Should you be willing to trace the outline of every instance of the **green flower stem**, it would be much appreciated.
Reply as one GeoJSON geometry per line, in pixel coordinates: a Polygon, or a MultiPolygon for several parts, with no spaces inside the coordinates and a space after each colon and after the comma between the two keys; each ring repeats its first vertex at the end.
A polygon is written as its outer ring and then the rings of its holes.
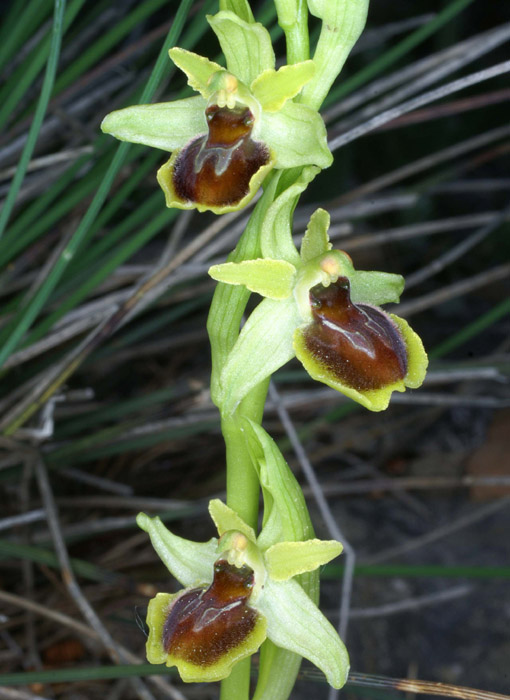
{"type": "Polygon", "coordinates": [[[288,0],[275,0],[278,16],[278,22],[280,26],[284,31],[286,39],[287,57],[287,63],[292,64],[309,59],[308,9],[306,0],[295,0],[293,3],[288,0]]]}
{"type": "Polygon", "coordinates": [[[230,675],[225,679],[221,683],[220,700],[244,700],[249,698],[251,662],[251,658],[247,658],[237,663],[234,667],[230,675]]]}
{"type": "MultiPolygon", "coordinates": [[[[240,424],[241,418],[248,417],[260,424],[262,418],[268,385],[267,381],[252,389],[233,414],[222,416],[222,431],[226,446],[227,494],[227,504],[234,510],[253,528],[257,530],[259,495],[259,482],[240,424]]],[[[213,400],[217,400],[220,390],[220,375],[225,361],[239,334],[240,323],[250,294],[245,288],[219,283],[215,291],[207,324],[211,346],[212,362],[211,393],[213,400]]],[[[261,222],[268,208],[273,201],[277,178],[270,176],[263,195],[255,207],[244,232],[229,260],[237,262],[258,257],[260,253],[259,239],[261,222]]],[[[248,700],[249,694],[251,661],[247,659],[235,665],[229,677],[222,681],[220,700],[248,700]]]]}

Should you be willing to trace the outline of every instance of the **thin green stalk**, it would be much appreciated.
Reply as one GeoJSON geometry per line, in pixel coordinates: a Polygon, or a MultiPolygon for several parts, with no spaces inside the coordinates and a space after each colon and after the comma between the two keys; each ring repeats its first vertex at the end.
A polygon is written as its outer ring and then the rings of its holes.
{"type": "MultiPolygon", "coordinates": [[[[130,147],[127,143],[122,143],[118,148],[95,196],[86,213],[74,234],[42,284],[10,327],[10,336],[0,352],[0,366],[2,366],[11,353],[19,344],[24,334],[35,319],[79,248],[100,210],[119,170],[125,160],[130,147]]],[[[183,28],[185,19],[192,4],[192,0],[181,0],[175,19],[165,41],[153,71],[143,92],[141,101],[146,102],[150,101],[166,69],[168,60],[167,55],[168,48],[176,43],[183,28]]]]}
{"type": "Polygon", "coordinates": [[[278,24],[284,30],[286,41],[287,59],[287,63],[291,64],[306,60],[310,58],[308,24],[308,8],[306,0],[296,0],[295,5],[295,15],[291,18],[286,17],[286,10],[289,3],[275,0],[276,7],[278,15],[278,24]]]}
{"type": "Polygon", "coordinates": [[[23,181],[41,128],[53,88],[60,52],[63,29],[63,20],[66,7],[66,0],[55,0],[55,4],[52,35],[48,61],[40,96],[28,135],[27,141],[24,148],[2,210],[0,214],[0,239],[4,231],[23,181]]]}

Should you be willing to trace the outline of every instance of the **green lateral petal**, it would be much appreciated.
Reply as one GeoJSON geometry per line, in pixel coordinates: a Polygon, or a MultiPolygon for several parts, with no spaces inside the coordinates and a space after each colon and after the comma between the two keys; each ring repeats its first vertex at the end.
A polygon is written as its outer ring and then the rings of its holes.
{"type": "Polygon", "coordinates": [[[259,23],[245,22],[232,12],[222,11],[212,16],[207,16],[207,20],[217,36],[223,52],[226,58],[228,70],[244,83],[249,86],[257,76],[265,70],[274,68],[275,58],[270,35],[263,25],[259,23]]]}
{"type": "Polygon", "coordinates": [[[324,541],[315,539],[297,542],[280,542],[273,545],[266,551],[264,556],[269,576],[275,581],[285,581],[297,575],[314,570],[330,561],[339,555],[343,548],[341,544],[334,540],[324,541]]]}
{"type": "Polygon", "coordinates": [[[239,263],[228,263],[212,266],[209,270],[209,276],[218,281],[236,285],[243,284],[251,291],[272,299],[285,299],[291,296],[293,289],[296,270],[293,265],[284,260],[265,259],[260,259],[243,261],[239,263]]]}
{"type": "Polygon", "coordinates": [[[209,512],[212,519],[216,526],[220,538],[225,532],[233,530],[243,533],[249,539],[253,542],[256,542],[256,536],[254,530],[243,521],[239,515],[219,499],[212,499],[209,504],[209,512]]]}
{"type": "Polygon", "coordinates": [[[350,277],[351,289],[351,300],[355,303],[368,303],[377,306],[388,303],[398,303],[406,282],[401,275],[382,272],[354,271],[350,277]]]}
{"type": "Polygon", "coordinates": [[[101,130],[105,133],[110,134],[123,141],[142,144],[168,151],[172,151],[185,145],[196,136],[206,133],[208,129],[205,116],[206,102],[202,97],[198,96],[173,102],[134,106],[112,112],[105,117],[101,125],[101,130]]]}
{"type": "Polygon", "coordinates": [[[179,68],[188,76],[188,84],[195,90],[201,93],[206,100],[209,96],[208,84],[211,77],[216,73],[225,69],[219,65],[202,56],[178,47],[175,47],[169,50],[169,56],[178,68],[179,68]]]}
{"type": "Polygon", "coordinates": [[[292,344],[292,335],[300,320],[294,300],[290,298],[282,301],[264,299],[251,314],[243,328],[226,362],[220,378],[221,391],[220,402],[220,411],[227,414],[233,412],[238,404],[251,389],[273,373],[291,359],[294,355],[292,344]]]}
{"type": "Polygon", "coordinates": [[[333,157],[327,145],[327,135],[325,125],[319,113],[306,105],[287,101],[279,112],[263,112],[261,118],[260,139],[275,151],[277,158],[276,167],[284,169],[307,165],[315,165],[323,169],[329,167],[333,161],[333,157]]]}
{"type": "Polygon", "coordinates": [[[342,687],[346,682],[349,669],[349,658],[344,645],[333,627],[299,585],[294,581],[277,582],[267,578],[263,594],[257,602],[257,607],[267,619],[267,636],[275,644],[306,658],[316,665],[325,675],[330,685],[336,688],[342,687]]]}
{"type": "Polygon", "coordinates": [[[229,11],[234,13],[246,22],[251,23],[255,21],[251,8],[247,0],[220,0],[219,5],[220,11],[229,11]]]}
{"type": "Polygon", "coordinates": [[[416,334],[405,320],[393,314],[388,314],[397,325],[404,339],[406,345],[408,362],[407,374],[404,378],[404,382],[407,387],[412,389],[417,388],[423,383],[426,373],[428,365],[428,357],[420,337],[416,334]]]}
{"type": "Polygon", "coordinates": [[[328,252],[333,247],[329,240],[328,231],[330,224],[330,216],[328,212],[319,208],[312,214],[304,236],[302,240],[300,252],[301,258],[304,263],[308,262],[313,259],[328,252]]]}
{"type": "Polygon", "coordinates": [[[381,411],[387,408],[393,391],[405,392],[405,385],[404,380],[400,380],[394,383],[376,390],[358,391],[352,387],[340,381],[326,366],[316,359],[308,349],[306,345],[303,327],[297,329],[294,335],[294,348],[297,356],[310,376],[314,379],[322,382],[364,406],[366,408],[373,411],[381,411]]]}
{"type": "Polygon", "coordinates": [[[217,539],[213,538],[205,543],[196,543],[177,536],[170,532],[158,517],[151,518],[142,512],[137,515],[137,523],[140,528],[149,534],[153,547],[165,565],[177,580],[186,587],[199,585],[212,580],[214,563],[217,557],[217,539]]]}
{"type": "Polygon", "coordinates": [[[308,166],[298,173],[297,178],[295,173],[286,173],[281,177],[280,185],[284,185],[284,179],[288,181],[287,187],[278,196],[269,208],[263,220],[261,234],[261,246],[262,254],[265,258],[284,259],[297,266],[300,264],[300,258],[292,239],[292,221],[293,213],[298,201],[299,196],[305,189],[319,171],[315,166],[308,166]]]}
{"type": "Polygon", "coordinates": [[[313,60],[308,60],[299,63],[283,66],[276,71],[273,69],[266,70],[257,77],[253,82],[251,86],[251,91],[260,103],[263,109],[269,112],[274,112],[281,109],[287,100],[291,99],[297,95],[305,84],[312,78],[315,73],[316,68],[313,60]]]}

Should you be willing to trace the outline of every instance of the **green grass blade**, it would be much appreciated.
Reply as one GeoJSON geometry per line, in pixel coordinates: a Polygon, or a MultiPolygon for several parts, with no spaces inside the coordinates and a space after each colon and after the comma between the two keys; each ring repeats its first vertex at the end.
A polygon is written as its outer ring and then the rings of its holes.
{"type": "Polygon", "coordinates": [[[58,94],[75,81],[88,69],[96,63],[113,47],[121,42],[124,37],[149,16],[166,4],[168,0],[147,0],[134,6],[133,11],[114,25],[112,29],[103,35],[82,53],[58,78],[55,85],[55,94],[58,94]]]}
{"type": "Polygon", "coordinates": [[[412,33],[384,54],[337,87],[330,92],[323,105],[328,106],[344,97],[388,68],[437,31],[445,24],[471,4],[475,0],[453,0],[429,22],[412,33]]]}
{"type": "Polygon", "coordinates": [[[510,313],[510,299],[506,298],[489,311],[465,327],[457,333],[451,336],[431,350],[429,354],[431,358],[442,357],[482,332],[496,322],[501,318],[510,313]]]}
{"type": "MultiPolygon", "coordinates": [[[[46,37],[32,52],[27,60],[22,63],[14,72],[6,83],[0,94],[0,128],[2,128],[8,120],[12,111],[18,103],[42,69],[46,60],[50,46],[50,37],[46,37]]],[[[63,22],[63,32],[65,33],[86,0],[74,0],[67,8],[63,22]]]]}
{"type": "Polygon", "coordinates": [[[18,2],[13,2],[9,13],[2,22],[0,36],[0,66],[4,66],[14,53],[21,48],[24,42],[39,27],[51,10],[51,0],[33,0],[28,4],[23,0],[18,0],[18,2]],[[20,22],[20,16],[24,18],[20,22]]]}
{"type": "MultiPolygon", "coordinates": [[[[10,336],[0,352],[0,366],[2,366],[11,353],[19,344],[23,336],[39,313],[51,293],[57,284],[72,258],[76,254],[83,239],[92,225],[107,196],[116,175],[123,163],[131,145],[123,142],[117,149],[116,153],[86,213],[68,244],[62,253],[34,296],[29,300],[19,316],[15,318],[10,330],[10,336]]],[[[192,4],[192,0],[181,0],[175,19],[165,41],[146,87],[143,92],[141,101],[146,102],[150,101],[165,71],[168,61],[167,50],[175,44],[183,28],[185,19],[192,4]]]]}
{"type": "Polygon", "coordinates": [[[0,239],[3,233],[25,176],[28,165],[35,147],[53,88],[60,52],[63,30],[63,20],[66,7],[66,0],[55,0],[55,7],[49,56],[45,75],[39,99],[31,126],[28,135],[27,141],[24,148],[2,210],[0,214],[0,239]]]}

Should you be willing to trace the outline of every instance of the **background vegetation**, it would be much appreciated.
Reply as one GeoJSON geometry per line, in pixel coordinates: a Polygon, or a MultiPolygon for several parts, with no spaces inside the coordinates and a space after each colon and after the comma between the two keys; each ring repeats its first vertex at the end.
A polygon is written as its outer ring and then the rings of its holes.
{"type": "MultiPolygon", "coordinates": [[[[200,540],[213,535],[205,504],[224,489],[224,457],[218,415],[208,396],[209,352],[205,324],[213,287],[206,270],[230,251],[246,221],[247,211],[222,217],[166,209],[154,173],[166,155],[101,135],[98,127],[105,112],[134,102],[165,100],[188,93],[184,78],[173,70],[165,50],[174,43],[217,59],[218,47],[204,15],[217,10],[216,1],[168,0],[13,0],[3,5],[0,35],[0,197],[1,390],[0,408],[0,698],[216,698],[216,686],[182,686],[172,674],[140,677],[162,669],[133,666],[144,661],[143,620],[148,599],[158,590],[175,589],[134,520],[139,509],[158,514],[177,531],[200,540]]],[[[323,110],[336,158],[333,166],[318,177],[296,213],[296,235],[301,235],[311,210],[320,205],[332,213],[334,243],[351,253],[357,267],[406,274],[407,290],[398,311],[420,332],[431,355],[431,372],[422,390],[395,396],[385,414],[370,414],[324,386],[314,384],[297,363],[277,373],[265,421],[303,483],[320,537],[340,533],[347,546],[343,561],[324,569],[323,602],[335,623],[342,617],[355,673],[345,692],[368,698],[398,696],[394,682],[375,677],[418,678],[508,693],[510,602],[508,595],[510,375],[509,277],[509,81],[510,9],[507,2],[416,0],[404,3],[373,0],[367,29],[323,110]]],[[[305,664],[295,697],[328,697],[322,679],[305,664]]],[[[285,47],[270,0],[255,4],[257,18],[270,27],[279,56],[285,47]]]]}

